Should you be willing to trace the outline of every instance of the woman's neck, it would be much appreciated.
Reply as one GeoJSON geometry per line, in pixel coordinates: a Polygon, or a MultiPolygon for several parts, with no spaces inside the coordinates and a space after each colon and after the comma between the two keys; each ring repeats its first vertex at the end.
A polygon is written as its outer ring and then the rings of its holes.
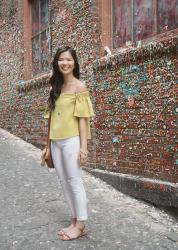
{"type": "Polygon", "coordinates": [[[72,75],[67,75],[63,76],[64,78],[64,85],[68,85],[74,82],[76,78],[72,75]]]}

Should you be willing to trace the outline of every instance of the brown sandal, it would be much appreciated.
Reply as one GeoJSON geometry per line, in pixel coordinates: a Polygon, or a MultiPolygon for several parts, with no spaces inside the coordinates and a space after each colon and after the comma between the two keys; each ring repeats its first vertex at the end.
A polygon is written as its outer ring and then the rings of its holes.
{"type": "Polygon", "coordinates": [[[80,238],[81,237],[86,235],[87,233],[85,229],[85,227],[82,229],[79,228],[75,226],[75,227],[78,231],[78,235],[76,236],[70,236],[70,232],[72,231],[67,232],[60,236],[60,239],[64,241],[68,241],[80,238]]]}

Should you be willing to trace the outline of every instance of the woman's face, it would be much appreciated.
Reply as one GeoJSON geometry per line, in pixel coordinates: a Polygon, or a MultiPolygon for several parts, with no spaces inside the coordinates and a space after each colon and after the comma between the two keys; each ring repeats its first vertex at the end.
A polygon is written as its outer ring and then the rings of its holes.
{"type": "Polygon", "coordinates": [[[74,67],[75,67],[75,63],[73,58],[69,51],[68,51],[61,53],[58,60],[59,71],[64,75],[67,75],[73,73],[74,67]]]}

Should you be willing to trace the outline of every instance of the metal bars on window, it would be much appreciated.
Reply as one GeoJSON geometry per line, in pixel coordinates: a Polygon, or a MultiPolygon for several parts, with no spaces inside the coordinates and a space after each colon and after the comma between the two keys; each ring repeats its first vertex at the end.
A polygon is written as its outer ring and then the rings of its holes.
{"type": "Polygon", "coordinates": [[[48,71],[49,67],[50,45],[50,36],[49,15],[49,5],[48,0],[35,0],[33,1],[32,2],[32,63],[33,75],[48,71]]]}

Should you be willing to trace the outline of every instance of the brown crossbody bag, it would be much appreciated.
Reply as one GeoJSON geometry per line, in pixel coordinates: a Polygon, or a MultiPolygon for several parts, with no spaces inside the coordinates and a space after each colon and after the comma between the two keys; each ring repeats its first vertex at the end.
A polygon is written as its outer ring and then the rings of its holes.
{"type": "Polygon", "coordinates": [[[45,148],[43,149],[41,159],[41,165],[44,166],[45,164],[45,162],[48,167],[49,168],[54,168],[53,159],[52,161],[51,146],[51,142],[49,138],[50,130],[51,115],[51,111],[50,113],[50,116],[48,122],[48,131],[47,144],[45,148]]]}

